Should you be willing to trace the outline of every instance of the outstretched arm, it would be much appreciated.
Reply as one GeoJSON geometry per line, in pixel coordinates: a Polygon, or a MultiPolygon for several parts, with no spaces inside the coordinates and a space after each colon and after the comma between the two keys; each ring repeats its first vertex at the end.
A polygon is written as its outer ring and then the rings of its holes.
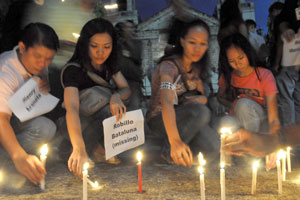
{"type": "MultiPolygon", "coordinates": [[[[176,116],[174,106],[173,104],[174,100],[174,91],[170,89],[161,89],[160,92],[160,99],[162,107],[162,115],[164,124],[167,134],[171,149],[170,155],[174,162],[179,165],[187,166],[191,166],[193,158],[192,153],[188,145],[185,144],[181,139],[178,130],[176,122],[176,116]]],[[[168,82],[172,83],[173,82],[172,78],[168,75],[161,75],[161,82],[168,82]]]]}
{"type": "Polygon", "coordinates": [[[64,90],[64,100],[66,111],[66,119],[69,136],[72,144],[73,149],[70,157],[68,161],[68,166],[69,170],[78,176],[81,176],[82,172],[83,164],[88,161],[88,156],[86,152],[86,149],[81,130],[81,124],[79,116],[79,93],[77,88],[75,87],[66,87],[64,90]]]}
{"type": "Polygon", "coordinates": [[[0,141],[3,146],[6,150],[10,156],[16,168],[19,172],[25,176],[32,182],[36,184],[37,183],[41,181],[44,174],[46,174],[46,171],[39,159],[36,156],[27,154],[25,151],[18,142],[13,129],[11,126],[10,121],[10,115],[5,113],[0,113],[0,141]]]}

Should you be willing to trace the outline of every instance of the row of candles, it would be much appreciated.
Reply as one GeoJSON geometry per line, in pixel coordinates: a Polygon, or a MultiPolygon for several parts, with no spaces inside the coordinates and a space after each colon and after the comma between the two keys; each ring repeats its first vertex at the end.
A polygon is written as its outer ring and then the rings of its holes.
{"type": "MultiPolygon", "coordinates": [[[[291,164],[290,153],[291,149],[289,146],[286,151],[280,150],[277,155],[277,161],[276,159],[278,182],[278,193],[282,195],[282,181],[286,181],[286,162],[287,164],[288,172],[291,172],[291,164]],[[281,160],[282,162],[282,167],[281,164],[281,160]]],[[[198,156],[199,165],[198,169],[200,176],[199,175],[200,181],[200,192],[201,200],[205,200],[205,191],[204,170],[204,166],[206,162],[202,153],[200,152],[198,156]]],[[[88,170],[89,164],[85,163],[83,167],[82,176],[83,174],[83,200],[87,200],[87,185],[90,184],[94,188],[100,188],[98,181],[92,182],[88,177],[88,170]]],[[[221,196],[221,200],[226,200],[225,179],[225,155],[221,151],[220,160],[221,160],[220,165],[220,174],[221,196]]],[[[137,154],[138,177],[139,193],[143,193],[142,186],[142,155],[140,151],[137,154]]],[[[251,193],[252,195],[256,194],[257,172],[258,167],[260,162],[254,161],[252,168],[252,182],[251,193]]],[[[48,149],[47,144],[42,146],[41,151],[40,160],[45,168],[48,149]]],[[[45,179],[44,176],[40,184],[40,188],[45,191],[45,179]]],[[[222,135],[226,135],[222,133],[221,138],[221,146],[222,144],[222,135]]],[[[266,157],[266,162],[268,162],[268,157],[266,157]]]]}
{"type": "MultiPolygon", "coordinates": [[[[290,154],[291,148],[287,146],[287,151],[281,150],[277,153],[277,158],[276,162],[277,166],[278,186],[278,194],[282,194],[282,181],[286,181],[286,162],[287,164],[288,172],[291,172],[291,165],[290,154]]],[[[198,170],[200,174],[200,192],[201,200],[205,200],[205,191],[204,170],[204,166],[206,162],[201,152],[198,154],[199,164],[198,170]]],[[[221,162],[220,165],[220,174],[221,196],[221,200],[225,200],[226,199],[225,186],[225,162],[221,162]]],[[[252,181],[251,194],[254,195],[256,194],[257,176],[257,170],[259,165],[259,161],[254,161],[252,167],[252,181]]]]}
{"type": "MultiPolygon", "coordinates": [[[[89,164],[87,161],[83,166],[82,176],[83,194],[83,200],[87,200],[88,196],[87,191],[87,187],[89,183],[94,189],[98,189],[101,188],[98,182],[96,180],[95,182],[91,181],[88,177],[89,177],[88,172],[89,164]]],[[[141,167],[142,153],[140,152],[137,153],[137,157],[138,163],[137,162],[138,170],[138,179],[139,189],[139,193],[141,193],[143,192],[142,187],[142,165],[141,167]]],[[[42,164],[45,168],[46,164],[46,162],[48,150],[47,144],[44,144],[41,149],[40,160],[42,164]]],[[[40,183],[40,188],[43,190],[45,190],[45,177],[43,177],[40,183]]]]}

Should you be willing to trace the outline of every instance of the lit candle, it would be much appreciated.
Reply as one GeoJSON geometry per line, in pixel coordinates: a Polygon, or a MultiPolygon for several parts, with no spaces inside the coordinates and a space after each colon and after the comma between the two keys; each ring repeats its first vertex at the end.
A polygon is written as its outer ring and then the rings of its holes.
{"type": "Polygon", "coordinates": [[[198,170],[200,174],[200,192],[201,200],[205,200],[205,188],[204,173],[204,169],[201,165],[200,167],[199,165],[198,170]]]}
{"type": "MultiPolygon", "coordinates": [[[[232,134],[231,130],[228,128],[221,128],[220,133],[221,131],[221,137],[220,135],[221,139],[221,149],[223,148],[225,141],[225,139],[228,134],[232,134]]],[[[220,156],[220,163],[226,163],[226,160],[225,156],[226,156],[225,152],[221,151],[220,156]]]]}
{"type": "Polygon", "coordinates": [[[87,161],[85,164],[84,162],[82,174],[83,176],[83,200],[87,200],[87,183],[88,181],[87,182],[88,177],[87,179],[88,175],[88,169],[89,165],[87,161]]]}
{"type": "Polygon", "coordinates": [[[224,162],[221,162],[220,167],[221,167],[220,170],[220,176],[221,192],[221,200],[225,200],[226,199],[225,188],[225,167],[224,169],[225,165],[224,162]]]}
{"type": "Polygon", "coordinates": [[[276,163],[277,167],[278,183],[278,193],[281,194],[282,194],[282,176],[280,163],[281,155],[280,150],[277,155],[277,158],[276,163]]]}
{"type": "Polygon", "coordinates": [[[291,172],[291,162],[290,155],[291,147],[287,147],[287,160],[288,172],[291,172]]]}
{"type": "Polygon", "coordinates": [[[286,179],[286,152],[282,150],[282,158],[281,156],[282,160],[282,178],[284,182],[286,179]]]}
{"type": "MultiPolygon", "coordinates": [[[[40,160],[44,168],[46,167],[46,162],[48,150],[47,144],[44,144],[41,149],[41,151],[40,160]]],[[[40,188],[43,190],[45,190],[45,177],[44,174],[40,183],[40,188]]]]}
{"type": "Polygon", "coordinates": [[[3,181],[4,177],[4,176],[2,171],[0,171],[0,186],[3,181]]]}
{"type": "Polygon", "coordinates": [[[97,181],[93,182],[88,178],[87,177],[87,182],[94,188],[98,188],[99,187],[99,183],[97,181]]]}
{"type": "Polygon", "coordinates": [[[268,164],[269,160],[269,155],[266,155],[265,158],[266,166],[268,164]]]}
{"type": "Polygon", "coordinates": [[[257,170],[259,163],[260,162],[256,161],[253,163],[252,172],[252,185],[251,194],[254,195],[256,194],[256,190],[257,176],[257,170]]]}
{"type": "Polygon", "coordinates": [[[200,166],[204,166],[206,164],[206,160],[204,158],[203,154],[200,152],[199,151],[198,157],[198,161],[200,166]]]}
{"type": "Polygon", "coordinates": [[[139,189],[139,193],[142,193],[142,168],[141,164],[142,156],[141,152],[138,152],[137,155],[138,164],[137,162],[138,170],[138,179],[139,189]]]}

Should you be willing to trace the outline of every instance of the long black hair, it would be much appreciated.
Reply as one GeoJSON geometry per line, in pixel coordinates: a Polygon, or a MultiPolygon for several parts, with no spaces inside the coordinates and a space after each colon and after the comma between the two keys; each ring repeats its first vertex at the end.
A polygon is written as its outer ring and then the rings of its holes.
{"type": "Polygon", "coordinates": [[[242,34],[238,33],[235,33],[223,39],[223,40],[220,47],[219,68],[219,77],[222,73],[223,74],[225,78],[227,86],[230,86],[231,76],[231,74],[233,70],[231,66],[228,61],[227,52],[229,48],[234,47],[241,49],[246,55],[248,59],[250,67],[254,67],[254,68],[258,78],[260,81],[260,78],[257,69],[256,59],[256,55],[255,51],[251,45],[247,38],[245,38],[242,34]]]}
{"type": "Polygon", "coordinates": [[[104,69],[108,71],[111,76],[113,71],[114,73],[116,67],[117,49],[117,39],[116,32],[112,24],[108,21],[104,19],[100,18],[96,18],[87,22],[83,27],[80,33],[80,37],[78,39],[75,50],[74,54],[68,62],[76,62],[80,64],[81,66],[87,70],[93,70],[92,66],[91,65],[91,60],[89,56],[89,46],[90,38],[99,33],[107,33],[112,39],[112,50],[110,55],[103,65],[105,67],[104,69]]]}
{"type": "Polygon", "coordinates": [[[220,29],[222,29],[230,24],[232,24],[233,21],[238,23],[242,23],[243,21],[242,15],[240,10],[239,7],[239,0],[227,0],[221,5],[220,14],[220,29]]]}
{"type": "MultiPolygon", "coordinates": [[[[171,50],[167,52],[165,52],[165,54],[159,61],[159,63],[165,60],[170,60],[170,56],[172,58],[178,56],[183,56],[184,50],[182,46],[181,47],[180,39],[185,37],[188,34],[189,30],[195,27],[203,27],[207,32],[210,39],[210,30],[208,25],[203,21],[199,19],[197,19],[190,22],[186,23],[182,22],[184,21],[179,21],[179,22],[175,20],[174,23],[178,25],[179,23],[182,28],[181,29],[181,30],[177,36],[175,36],[172,28],[170,29],[173,33],[168,35],[172,36],[171,40],[169,37],[169,42],[170,40],[174,44],[171,50]]],[[[200,77],[202,80],[206,80],[209,78],[209,74],[208,70],[209,64],[208,65],[209,60],[208,49],[203,56],[196,64],[197,68],[198,68],[200,73],[200,77]]]]}

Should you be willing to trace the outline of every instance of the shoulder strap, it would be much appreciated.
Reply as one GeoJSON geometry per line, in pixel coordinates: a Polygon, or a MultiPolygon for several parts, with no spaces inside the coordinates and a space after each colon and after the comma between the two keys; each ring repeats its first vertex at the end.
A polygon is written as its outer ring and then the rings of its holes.
{"type": "Polygon", "coordinates": [[[73,62],[70,63],[67,63],[62,69],[60,75],[60,79],[62,87],[64,88],[63,79],[63,74],[67,67],[72,66],[74,66],[80,68],[82,67],[77,63],[73,62]]]}
{"type": "MultiPolygon", "coordinates": [[[[111,85],[105,80],[101,77],[95,73],[90,71],[87,71],[87,74],[91,80],[92,80],[99,85],[112,89],[115,88],[111,85]]],[[[61,83],[64,89],[63,78],[63,74],[65,70],[68,66],[74,66],[80,68],[82,67],[77,63],[73,62],[69,63],[67,63],[63,68],[60,75],[61,75],[60,77],[61,83]]]]}
{"type": "Polygon", "coordinates": [[[182,70],[179,66],[177,62],[175,61],[177,60],[169,60],[174,63],[178,70],[179,74],[179,76],[180,74],[182,78],[182,82],[183,82],[186,89],[188,92],[188,88],[189,88],[186,82],[185,75],[184,77],[184,72],[182,70]]]}

